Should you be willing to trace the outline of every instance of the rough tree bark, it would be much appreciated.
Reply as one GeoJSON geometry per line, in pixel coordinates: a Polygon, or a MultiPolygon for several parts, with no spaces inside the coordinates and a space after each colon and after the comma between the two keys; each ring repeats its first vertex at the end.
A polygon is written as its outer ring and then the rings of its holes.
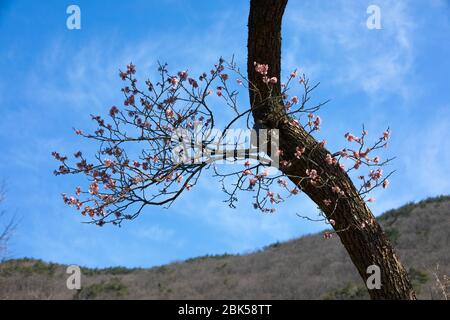
{"type": "MultiPolygon", "coordinates": [[[[255,121],[262,123],[268,128],[274,128],[279,129],[280,137],[280,149],[284,151],[285,160],[291,160],[290,155],[294,155],[297,146],[304,146],[312,161],[300,160],[295,162],[293,166],[283,170],[287,176],[304,176],[306,169],[315,169],[322,175],[335,177],[332,182],[344,191],[348,199],[339,202],[333,214],[334,227],[355,266],[365,283],[368,277],[367,268],[371,265],[378,265],[381,271],[382,288],[369,290],[370,298],[375,299],[416,299],[407,273],[395,253],[392,246],[365,202],[359,195],[354,185],[347,174],[336,166],[328,165],[324,159],[329,152],[301,127],[292,124],[284,112],[280,102],[267,100],[269,93],[266,85],[261,81],[261,75],[255,72],[254,62],[269,65],[269,77],[275,76],[280,79],[281,67],[281,24],[287,0],[251,0],[248,27],[248,79],[257,86],[259,92],[249,91],[255,121]]],[[[333,208],[324,205],[324,199],[334,199],[336,195],[329,186],[318,189],[306,181],[301,182],[297,177],[289,178],[296,184],[329,216],[333,208]]],[[[280,81],[273,88],[272,96],[279,94],[281,90],[280,81]]]]}

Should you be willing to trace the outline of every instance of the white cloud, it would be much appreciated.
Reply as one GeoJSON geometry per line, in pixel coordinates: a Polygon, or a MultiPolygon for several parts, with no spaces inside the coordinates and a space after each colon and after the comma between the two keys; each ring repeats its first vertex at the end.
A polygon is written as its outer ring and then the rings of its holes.
{"type": "Polygon", "coordinates": [[[289,6],[286,16],[286,28],[291,33],[285,43],[286,53],[284,57],[287,63],[285,67],[291,69],[295,67],[294,62],[299,61],[304,65],[312,65],[313,67],[305,67],[307,72],[312,70],[312,76],[327,82],[332,81],[344,90],[355,91],[362,91],[373,97],[388,93],[400,94],[405,99],[412,93],[411,83],[408,79],[414,64],[414,44],[413,40],[414,22],[408,11],[409,2],[385,0],[376,2],[381,7],[382,21],[382,30],[368,30],[366,26],[367,12],[367,5],[358,1],[345,1],[341,0],[324,2],[320,1],[313,1],[300,4],[296,2],[289,6]]]}
{"type": "MultiPolygon", "coordinates": [[[[156,75],[157,63],[169,63],[169,69],[174,71],[187,68],[194,73],[199,73],[208,70],[221,56],[230,57],[235,54],[243,60],[244,56],[245,43],[239,43],[238,39],[233,35],[233,27],[228,24],[233,15],[232,11],[223,11],[217,18],[214,24],[209,26],[206,32],[191,34],[189,38],[180,37],[180,34],[169,34],[159,33],[157,37],[150,35],[144,39],[134,40],[129,40],[123,46],[123,37],[114,33],[103,36],[94,36],[81,45],[72,43],[67,38],[61,37],[55,38],[50,46],[38,56],[36,65],[29,72],[26,85],[29,98],[48,107],[71,108],[79,110],[103,110],[111,103],[121,101],[122,97],[120,90],[122,84],[118,76],[119,68],[124,68],[129,62],[133,62],[137,67],[138,72],[137,77],[143,79],[156,75]],[[116,38],[118,41],[109,41],[116,38]]],[[[180,33],[187,32],[180,29],[180,33]]]]}
{"type": "Polygon", "coordinates": [[[439,109],[443,111],[433,116],[431,120],[424,127],[421,132],[409,132],[408,136],[405,136],[401,154],[407,154],[407,157],[403,157],[403,161],[406,167],[404,169],[408,176],[411,186],[427,195],[447,194],[450,189],[450,167],[447,160],[450,159],[450,141],[448,138],[450,135],[450,124],[446,121],[441,120],[450,118],[449,107],[439,109]]]}
{"type": "Polygon", "coordinates": [[[133,235],[144,240],[148,240],[152,241],[163,242],[173,241],[174,239],[175,231],[173,230],[164,228],[159,226],[155,225],[143,228],[136,229],[138,230],[133,231],[133,235]]]}

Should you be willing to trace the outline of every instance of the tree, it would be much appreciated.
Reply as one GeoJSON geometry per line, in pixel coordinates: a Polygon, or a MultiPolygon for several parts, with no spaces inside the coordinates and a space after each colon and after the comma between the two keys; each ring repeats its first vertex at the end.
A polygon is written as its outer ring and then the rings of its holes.
{"type": "MultiPolygon", "coordinates": [[[[250,0],[247,77],[233,60],[226,62],[223,58],[208,72],[194,78],[185,70],[172,75],[164,63],[159,66],[160,79],[155,83],[146,79],[146,89],[138,88],[135,67],[131,62],[119,76],[130,84],[121,88],[125,98],[124,107],[111,106],[109,123],[100,116],[91,116],[99,128],[91,135],[77,129],[76,134],[98,142],[100,147],[94,161],[90,163],[80,150],[73,155],[79,161],[73,166],[66,157],[54,151],[53,155],[61,164],[55,174],[85,174],[89,181],[89,188],[76,187],[75,196],[63,195],[64,201],[90,217],[92,222],[101,226],[108,222],[119,226],[124,220],[134,219],[149,205],[170,205],[184,192],[194,187],[202,172],[207,169],[213,169],[216,176],[220,178],[230,206],[234,208],[240,192],[248,191],[253,193],[254,208],[266,213],[274,212],[276,204],[303,191],[317,204],[323,217],[335,230],[364,281],[371,275],[366,272],[371,265],[379,266],[382,288],[368,291],[373,299],[416,299],[406,272],[397,258],[391,245],[365,202],[374,200],[367,195],[376,187],[387,187],[389,174],[384,177],[381,167],[391,160],[382,161],[374,153],[385,148],[391,132],[387,129],[372,145],[367,146],[368,134],[364,129],[359,137],[348,132],[344,137],[352,146],[333,153],[325,149],[325,141],[317,141],[312,135],[321,128],[322,119],[315,114],[326,103],[310,106],[310,94],[318,85],[310,85],[310,80],[294,71],[288,77],[286,83],[281,83],[281,24],[287,0],[250,0]],[[218,131],[218,120],[211,105],[211,99],[219,99],[235,113],[218,131]],[[238,95],[240,87],[249,90],[250,108],[240,108],[238,95]],[[358,173],[361,186],[357,189],[349,176],[364,167],[369,170],[367,174],[358,173]],[[289,90],[297,82],[300,86],[303,96],[289,96],[289,90]],[[252,129],[249,140],[242,130],[232,131],[237,124],[252,129]],[[235,164],[224,169],[216,165],[221,161],[235,164]],[[237,76],[236,82],[230,82],[230,75],[237,76]],[[350,163],[350,168],[345,170],[345,163],[350,163]]],[[[332,233],[326,233],[325,238],[331,237],[332,233]]]]}
{"type": "MultiPolygon", "coordinates": [[[[1,212],[0,210],[0,261],[1,261],[5,258],[7,250],[7,245],[9,241],[16,226],[16,222],[15,219],[11,219],[7,220],[6,217],[6,212],[2,210],[1,212]]],[[[4,201],[5,197],[5,193],[3,185],[1,186],[0,187],[0,204],[4,201]]]]}
{"type": "MultiPolygon", "coordinates": [[[[270,94],[266,92],[263,85],[251,65],[253,61],[270,64],[272,68],[272,75],[278,78],[281,72],[281,23],[287,0],[251,0],[251,5],[249,18],[248,61],[249,79],[261,88],[262,95],[256,95],[250,92],[250,99],[256,103],[261,103],[265,105],[261,110],[253,112],[255,119],[264,122],[269,128],[279,128],[281,136],[280,140],[281,148],[287,154],[294,154],[297,145],[303,145],[306,150],[315,150],[310,156],[312,161],[299,161],[293,166],[283,171],[288,176],[295,176],[290,179],[296,184],[300,183],[303,191],[317,204],[328,217],[332,215],[335,222],[334,229],[346,231],[338,233],[341,240],[362,278],[366,280],[368,276],[366,272],[369,265],[377,265],[381,268],[382,280],[382,290],[368,290],[372,299],[416,299],[406,271],[397,257],[389,241],[347,174],[343,171],[331,166],[325,162],[326,156],[329,152],[301,127],[293,125],[286,117],[279,103],[268,104],[263,102],[270,94]],[[332,208],[323,204],[327,199],[334,198],[333,186],[328,185],[320,189],[299,180],[296,176],[312,166],[318,172],[323,172],[334,177],[335,185],[346,194],[347,200],[338,202],[336,208],[332,208]]],[[[281,92],[281,87],[277,84],[273,90],[281,92]]]]}

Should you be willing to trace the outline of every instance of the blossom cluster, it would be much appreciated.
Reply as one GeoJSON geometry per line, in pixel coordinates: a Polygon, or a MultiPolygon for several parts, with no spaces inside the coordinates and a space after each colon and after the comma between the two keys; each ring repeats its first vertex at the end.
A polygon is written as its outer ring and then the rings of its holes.
{"type": "MultiPolygon", "coordinates": [[[[72,195],[62,194],[63,201],[76,209],[100,226],[106,223],[120,224],[124,220],[135,219],[147,205],[169,206],[185,191],[192,190],[203,170],[212,167],[222,183],[223,189],[228,196],[228,204],[234,208],[240,190],[253,193],[253,207],[265,213],[276,212],[276,206],[290,197],[301,193],[305,185],[317,188],[330,188],[332,195],[323,201],[323,206],[331,211],[349,195],[320,166],[330,166],[346,173],[358,172],[358,178],[360,182],[359,195],[368,202],[376,201],[368,194],[376,187],[388,188],[390,173],[385,175],[382,169],[391,159],[382,160],[377,151],[388,146],[391,133],[388,128],[371,146],[367,144],[368,133],[364,128],[359,136],[348,132],[343,137],[348,146],[335,152],[327,152],[319,166],[311,160],[316,148],[325,148],[326,140],[317,141],[317,146],[312,149],[305,145],[298,145],[292,154],[286,150],[276,149],[280,165],[274,173],[268,165],[258,160],[246,160],[243,164],[237,163],[223,174],[212,162],[203,162],[191,157],[192,161],[180,163],[174,160],[174,154],[182,157],[200,150],[202,155],[216,138],[211,132],[217,127],[213,105],[218,99],[234,113],[223,132],[243,119],[249,123],[252,109],[239,107],[237,98],[239,87],[248,88],[253,86],[239,70],[234,62],[227,63],[221,58],[209,72],[203,72],[196,76],[187,70],[170,73],[166,64],[159,65],[158,70],[160,77],[158,81],[144,80],[145,89],[139,88],[136,67],[131,62],[118,76],[125,82],[121,90],[124,97],[122,105],[110,106],[107,118],[97,115],[91,116],[97,128],[93,133],[86,133],[82,130],[74,129],[77,135],[98,143],[98,153],[90,159],[80,151],[74,152],[72,160],[56,152],[51,155],[60,163],[55,175],[82,174],[87,177],[87,185],[76,187],[72,195]],[[180,130],[202,137],[200,144],[189,143],[181,149],[172,136],[180,130]],[[306,164],[306,169],[297,176],[287,176],[282,172],[298,163],[306,164]],[[362,172],[362,168],[368,168],[368,172],[362,172]],[[229,81],[235,75],[235,81],[229,81]]],[[[297,70],[292,71],[285,83],[279,83],[279,79],[270,76],[269,65],[255,62],[254,69],[269,88],[278,85],[282,88],[281,97],[275,97],[290,123],[311,135],[319,131],[324,121],[317,113],[326,102],[310,106],[310,94],[318,85],[311,85],[305,75],[300,76],[297,70]],[[301,87],[302,93],[290,96],[288,92],[292,89],[294,83],[301,87]]],[[[335,224],[331,214],[323,215],[331,225],[335,224]]]]}

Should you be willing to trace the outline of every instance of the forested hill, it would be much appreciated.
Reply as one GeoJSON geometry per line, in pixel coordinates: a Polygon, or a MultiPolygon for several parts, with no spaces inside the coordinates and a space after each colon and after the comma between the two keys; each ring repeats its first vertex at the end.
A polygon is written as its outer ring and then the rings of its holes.
{"type": "MultiPolygon", "coordinates": [[[[77,292],[66,289],[66,266],[30,259],[10,260],[0,264],[0,299],[205,299],[366,299],[368,295],[355,269],[338,239],[324,240],[321,234],[317,234],[282,243],[276,243],[252,254],[239,255],[207,256],[147,269],[129,269],[121,267],[114,267],[106,269],[91,269],[83,268],[82,289],[77,292]]],[[[419,298],[428,299],[439,299],[444,297],[443,290],[446,275],[450,275],[450,197],[439,197],[412,204],[387,212],[378,218],[393,243],[403,262],[408,269],[419,298]]]]}

